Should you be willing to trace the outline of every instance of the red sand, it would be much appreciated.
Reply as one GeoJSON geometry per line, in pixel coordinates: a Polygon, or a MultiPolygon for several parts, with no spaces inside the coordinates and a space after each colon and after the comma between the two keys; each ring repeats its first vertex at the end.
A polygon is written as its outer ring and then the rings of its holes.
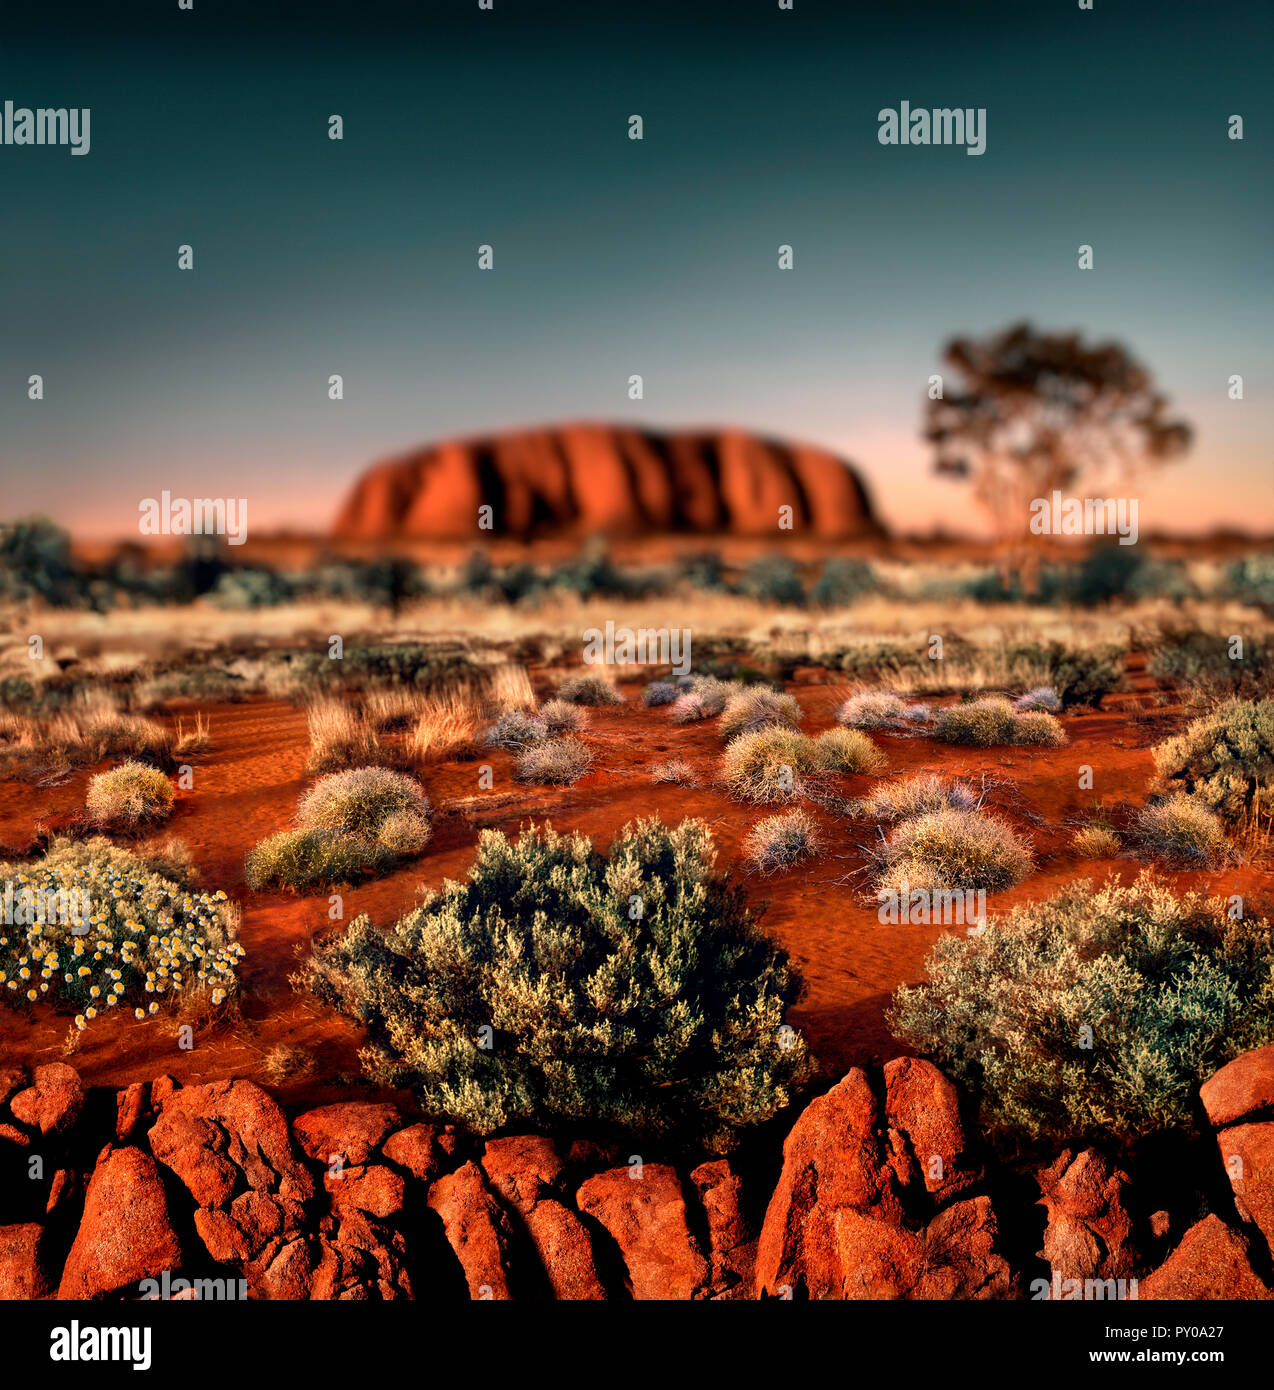
{"type": "MultiPolygon", "coordinates": [[[[885,1061],[905,1050],[889,1036],[882,1014],[896,985],[920,979],[926,952],[947,927],[880,925],[863,876],[848,878],[867,862],[859,848],[876,830],[810,806],[823,831],[826,854],[807,866],[762,879],[738,864],[740,842],[754,822],[775,809],[743,807],[712,785],[722,744],[714,721],[675,727],[666,708],[644,710],[632,690],[623,708],[594,710],[585,737],[597,768],[570,789],[522,788],[511,779],[511,755],[493,749],[477,761],[443,763],[421,774],[436,809],[434,835],[422,859],[395,874],[344,893],[346,919],[364,910],[385,926],[414,901],[418,887],[464,876],[483,824],[514,832],[529,819],[586,832],[604,846],[628,819],[656,813],[669,823],[690,815],[705,819],[717,840],[721,866],[738,869],[753,904],[767,903],[763,923],[787,947],[808,981],[808,994],[790,1020],[805,1031],[829,1079],[854,1063],[885,1061]],[[690,760],[703,786],[652,785],[646,769],[673,756],[690,760]],[[481,761],[495,768],[495,788],[482,793],[476,784],[481,761]],[[480,801],[456,811],[454,802],[485,797],[492,803],[484,813],[480,801]]],[[[99,1019],[83,1034],[74,1061],[87,1083],[120,1086],[166,1072],[184,1081],[233,1076],[261,1077],[262,1058],[280,1043],[308,1048],[317,1062],[313,1073],[278,1084],[278,1093],[299,1103],[336,1098],[357,1082],[360,1029],[290,988],[287,978],[314,933],[329,928],[327,894],[248,893],[243,881],[243,856],[255,842],[288,825],[306,782],[307,731],[304,713],[281,701],[200,706],[211,722],[211,750],[194,760],[195,778],[162,831],[187,843],[207,889],[222,888],[241,901],[245,1027],[198,1038],[193,1051],[178,1051],[170,1023],[113,1015],[99,1019]]],[[[889,761],[884,777],[928,769],[997,781],[986,801],[1033,844],[1038,868],[1018,889],[988,897],[990,911],[1046,896],[1077,877],[1133,876],[1141,866],[1135,860],[1083,861],[1069,849],[1075,823],[1089,818],[1095,799],[1113,805],[1144,803],[1153,772],[1150,744],[1165,734],[1170,714],[1138,714],[1142,699],[1133,695],[1115,709],[1064,717],[1071,743],[1061,749],[955,749],[926,738],[876,736],[889,761]],[[1094,791],[1078,790],[1078,768],[1088,762],[1095,771],[1094,791]]],[[[89,769],[44,790],[21,782],[0,782],[0,851],[27,846],[40,821],[56,825],[82,808],[89,769]]],[[[58,1014],[27,1015],[0,1009],[0,1058],[34,1063],[59,1058],[70,1019],[58,1014]]],[[[1251,865],[1215,871],[1171,871],[1178,885],[1268,897],[1274,875],[1251,865]]],[[[826,683],[826,672],[802,672],[794,685],[810,733],[829,727],[847,686],[826,683]]],[[[858,776],[838,779],[842,795],[861,795],[877,778],[858,776]]]]}

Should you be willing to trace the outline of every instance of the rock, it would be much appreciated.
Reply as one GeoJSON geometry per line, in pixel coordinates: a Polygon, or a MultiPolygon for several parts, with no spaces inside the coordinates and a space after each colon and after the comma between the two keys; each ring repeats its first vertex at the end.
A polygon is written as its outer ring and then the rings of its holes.
{"type": "Polygon", "coordinates": [[[755,1232],[749,1228],[742,1207],[742,1182],[726,1158],[701,1163],[690,1174],[690,1179],[698,1193],[707,1223],[709,1239],[709,1258],[712,1270],[712,1289],[714,1296],[724,1296],[734,1291],[740,1296],[753,1287],[755,1274],[755,1232]]]}
{"type": "Polygon", "coordinates": [[[159,1112],[170,1098],[181,1088],[180,1083],[166,1073],[150,1082],[150,1107],[154,1112],[159,1112]]]}
{"type": "Polygon", "coordinates": [[[468,1161],[454,1172],[436,1180],[429,1191],[428,1204],[440,1217],[449,1243],[462,1268],[472,1299],[511,1299],[508,1268],[512,1232],[507,1216],[484,1185],[481,1168],[468,1161]]]}
{"type": "Polygon", "coordinates": [[[180,1267],[182,1252],[171,1222],[165,1192],[154,1160],[140,1148],[105,1149],[90,1179],[79,1229],[64,1267],[58,1293],[59,1299],[89,1299],[130,1288],[140,1281],[180,1267]]]}
{"type": "Polygon", "coordinates": [[[1252,1269],[1245,1241],[1215,1215],[1209,1215],[1189,1229],[1174,1252],[1162,1266],[1139,1283],[1140,1300],[1199,1300],[1218,1301],[1241,1300],[1270,1300],[1271,1294],[1252,1269]]]}
{"type": "Polygon", "coordinates": [[[1241,1120],[1274,1117],[1274,1043],[1241,1055],[1218,1070],[1200,1089],[1200,1099],[1213,1127],[1229,1126],[1241,1120]]]}
{"type": "Polygon", "coordinates": [[[1223,1130],[1217,1136],[1218,1147],[1231,1182],[1237,1211],[1243,1220],[1252,1222],[1258,1227],[1270,1250],[1274,1252],[1274,1122],[1240,1124],[1223,1130]]]}
{"type": "Polygon", "coordinates": [[[348,1210],[343,1214],[335,1234],[321,1237],[319,1263],[313,1275],[311,1297],[316,1300],[357,1301],[410,1299],[414,1294],[406,1267],[406,1246],[401,1234],[370,1220],[358,1211],[348,1210]]]}
{"type": "Polygon", "coordinates": [[[314,1195],[314,1180],[294,1150],[285,1116],[268,1093],[251,1081],[232,1080],[187,1087],[168,1095],[148,1136],[153,1154],[180,1177],[201,1207],[225,1206],[235,1191],[242,1187],[303,1203],[314,1195]]]}
{"type": "Polygon", "coordinates": [[[640,1170],[628,1167],[614,1168],[589,1178],[577,1189],[577,1205],[606,1228],[620,1249],[628,1271],[634,1300],[687,1300],[703,1294],[712,1270],[689,1228],[686,1204],[677,1170],[666,1164],[644,1164],[640,1170]]]}
{"type": "Polygon", "coordinates": [[[118,1092],[116,1100],[116,1142],[125,1143],[132,1139],[149,1107],[150,1087],[145,1083],[135,1083],[118,1092]]]}
{"type": "Polygon", "coordinates": [[[31,1139],[26,1132],[11,1124],[5,1123],[0,1123],[0,1140],[24,1149],[30,1147],[31,1139]]]}
{"type": "Polygon", "coordinates": [[[382,1156],[423,1183],[428,1184],[448,1165],[458,1146],[453,1126],[418,1123],[397,1131],[384,1141],[381,1147],[382,1156]]]}
{"type": "Polygon", "coordinates": [[[75,1182],[75,1175],[72,1170],[65,1168],[59,1168],[54,1174],[46,1204],[46,1215],[51,1214],[68,1199],[74,1190],[75,1182]]]}
{"type": "Polygon", "coordinates": [[[282,1246],[261,1272],[258,1285],[261,1293],[266,1299],[284,1301],[301,1301],[311,1298],[316,1264],[314,1242],[307,1237],[297,1237],[282,1246]]]}
{"type": "Polygon", "coordinates": [[[659,433],[593,423],[507,432],[479,439],[447,441],[374,466],[360,478],[339,512],[334,533],[339,540],[458,539],[472,535],[472,519],[482,505],[491,506],[496,535],[523,538],[541,532],[584,535],[660,531],[770,534],[780,507],[790,506],[796,530],[831,540],[883,533],[863,485],[848,462],[819,448],[768,441],[741,431],[659,433]]]}
{"type": "Polygon", "coordinates": [[[833,1297],[842,1284],[839,1241],[835,1230],[835,1214],[846,1207],[890,1225],[900,1225],[903,1213],[897,1190],[906,1177],[898,1155],[886,1147],[879,1132],[880,1108],[864,1072],[855,1067],[831,1090],[811,1102],[797,1120],[784,1143],[782,1169],[763,1222],[757,1253],[756,1280],[760,1292],[778,1296],[803,1290],[812,1298],[833,1297]]]}
{"type": "Polygon", "coordinates": [[[1140,1259],[1133,1238],[1133,1223],[1124,1205],[1124,1191],[1129,1181],[1126,1174],[1114,1167],[1106,1157],[1090,1147],[1075,1157],[1069,1149],[1037,1175],[1048,1217],[1042,1256],[1063,1279],[1126,1278],[1135,1273],[1140,1259]]]}
{"type": "Polygon", "coordinates": [[[849,1207],[835,1213],[834,1228],[841,1274],[840,1286],[830,1293],[835,1297],[856,1300],[960,1300],[1006,1298],[1013,1292],[1011,1269],[995,1249],[998,1230],[989,1198],[985,1196],[958,1201],[939,1212],[919,1233],[872,1217],[849,1207]]]}
{"type": "Polygon", "coordinates": [[[334,1210],[350,1206],[379,1218],[386,1218],[401,1211],[404,1203],[405,1187],[403,1177],[386,1166],[373,1165],[347,1167],[338,1173],[329,1171],[324,1176],[325,1187],[331,1197],[334,1210]]]}
{"type": "Polygon", "coordinates": [[[917,1058],[904,1057],[893,1060],[884,1067],[886,1120],[887,1124],[906,1138],[925,1187],[936,1203],[942,1203],[982,1179],[982,1167],[968,1162],[965,1157],[969,1143],[960,1113],[959,1096],[956,1086],[933,1065],[917,1058]]]}
{"type": "Polygon", "coordinates": [[[1148,1223],[1152,1237],[1156,1240],[1162,1240],[1169,1234],[1171,1223],[1170,1213],[1164,1209],[1150,1215],[1148,1223]]]}
{"type": "Polygon", "coordinates": [[[0,1226],[0,1301],[22,1301],[46,1298],[52,1291],[52,1285],[45,1266],[42,1248],[44,1230],[39,1223],[0,1226]]]}
{"type": "Polygon", "coordinates": [[[595,1265],[591,1239],[579,1216],[564,1202],[559,1186],[564,1166],[552,1140],[537,1136],[516,1136],[489,1141],[481,1163],[492,1189],[508,1203],[535,1251],[555,1299],[577,1301],[601,1300],[607,1297],[595,1265]]]}
{"type": "Polygon", "coordinates": [[[13,1095],[26,1087],[29,1083],[29,1077],[26,1068],[21,1065],[0,1066],[0,1106],[7,1104],[13,1095]]]}
{"type": "Polygon", "coordinates": [[[327,1167],[338,1157],[343,1164],[353,1166],[366,1164],[375,1155],[383,1141],[402,1123],[402,1117],[393,1105],[381,1103],[343,1102],[314,1109],[297,1116],[293,1122],[293,1132],[298,1143],[307,1156],[327,1167]]]}
{"type": "Polygon", "coordinates": [[[10,1103],[11,1112],[19,1122],[33,1128],[39,1128],[42,1135],[65,1135],[73,1128],[83,1108],[84,1094],[79,1075],[74,1068],[64,1063],[50,1063],[34,1068],[33,1085],[16,1093],[10,1103]]]}

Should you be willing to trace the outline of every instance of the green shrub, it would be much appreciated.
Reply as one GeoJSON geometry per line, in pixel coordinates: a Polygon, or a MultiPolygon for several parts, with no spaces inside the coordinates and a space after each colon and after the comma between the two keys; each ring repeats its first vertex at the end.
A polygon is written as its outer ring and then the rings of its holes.
{"type": "Polygon", "coordinates": [[[836,728],[820,732],[814,740],[817,765],[824,771],[842,774],[877,772],[885,763],[884,755],[867,735],[855,729],[836,728]]]}
{"type": "Polygon", "coordinates": [[[792,695],[762,686],[754,686],[729,696],[720,717],[719,728],[722,735],[727,740],[740,734],[771,726],[794,727],[804,718],[800,705],[792,695]]]}
{"type": "Polygon", "coordinates": [[[484,830],[466,883],[448,882],[385,933],[361,915],[346,930],[318,945],[299,978],[320,998],[366,1026],[375,1044],[362,1055],[372,1077],[389,1087],[412,1086],[427,1114],[448,1116],[481,1134],[529,1125],[549,1130],[613,1125],[630,1134],[718,1149],[729,1146],[740,1129],[769,1119],[789,1105],[811,1070],[803,1039],[784,1028],[785,1011],[798,999],[801,985],[784,952],[758,930],[739,891],[714,874],[715,851],[707,828],[693,820],[670,830],[654,819],[627,826],[605,855],[584,838],[531,827],[512,842],[501,833],[484,830]]]}
{"type": "Polygon", "coordinates": [[[878,587],[871,565],[865,561],[832,557],[825,562],[821,573],[810,592],[810,602],[820,607],[835,607],[849,605],[878,587]]]}
{"type": "Polygon", "coordinates": [[[792,560],[781,556],[757,557],[748,567],[741,583],[742,592],[763,602],[789,606],[802,606],[805,601],[805,593],[799,569],[792,560]]]}
{"type": "Polygon", "coordinates": [[[564,678],[557,686],[554,693],[555,699],[577,705],[600,706],[621,704],[624,700],[610,679],[597,674],[580,674],[564,678]]]}
{"type": "Polygon", "coordinates": [[[1167,634],[1148,659],[1147,667],[1148,675],[1172,685],[1217,694],[1255,694],[1269,688],[1274,679],[1274,644],[1255,638],[1245,640],[1243,658],[1231,657],[1231,637],[1196,631],[1167,634]]]}
{"type": "Polygon", "coordinates": [[[86,803],[89,814],[99,825],[128,828],[165,819],[171,812],[175,796],[172,784],[164,773],[146,764],[131,761],[91,778],[86,795],[86,803]]]}
{"type": "Polygon", "coordinates": [[[819,848],[820,840],[816,825],[804,811],[796,809],[765,818],[752,827],[743,844],[744,855],[761,873],[769,873],[790,867],[815,854],[819,848]]]}
{"type": "Polygon", "coordinates": [[[585,743],[567,734],[548,742],[527,746],[515,759],[514,774],[517,780],[530,783],[557,785],[570,785],[586,772],[591,762],[591,755],[585,743]]]}
{"type": "Polygon", "coordinates": [[[898,888],[904,883],[914,890],[1001,890],[1022,881],[1032,868],[1032,853],[1007,824],[979,810],[965,810],[950,806],[903,820],[885,841],[882,866],[877,883],[878,888],[898,888]]]}
{"type": "Polygon", "coordinates": [[[723,782],[730,792],[741,799],[756,803],[784,801],[799,793],[803,777],[819,769],[820,764],[816,741],[801,733],[788,729],[772,727],[740,735],[729,744],[722,755],[720,769],[723,782]]]}
{"type": "Polygon", "coordinates": [[[1081,649],[1070,649],[1060,642],[1011,643],[1003,653],[1008,664],[1045,672],[1048,683],[1059,694],[1064,710],[1081,705],[1099,706],[1104,695],[1121,688],[1124,682],[1122,651],[1114,647],[1081,649]]]}
{"type": "Polygon", "coordinates": [[[392,865],[394,856],[389,848],[363,838],[328,829],[292,829],[269,836],[251,849],[245,858],[244,873],[248,888],[258,891],[273,887],[289,888],[297,891],[354,884],[363,877],[383,872],[392,865]]]}
{"type": "Polygon", "coordinates": [[[1233,827],[1250,818],[1268,817],[1274,795],[1274,698],[1257,701],[1229,701],[1188,725],[1182,733],[1155,747],[1154,754],[1158,774],[1166,783],[1178,785],[1233,827]]]}
{"type": "Polygon", "coordinates": [[[0,864],[0,883],[13,884],[13,916],[32,919],[0,924],[0,999],[15,1005],[45,1003],[74,1012],[78,1029],[110,1010],[132,1011],[138,1019],[161,1012],[161,1008],[199,996],[216,1008],[237,989],[235,970],[243,951],[236,941],[238,913],[223,891],[201,893],[154,870],[150,857],[121,850],[100,836],[76,843],[59,841],[35,864],[0,864]]]}
{"type": "Polygon", "coordinates": [[[1141,840],[1150,853],[1174,859],[1205,863],[1220,862],[1227,857],[1229,846],[1221,821],[1213,812],[1186,793],[1178,792],[1162,801],[1146,807],[1138,817],[1137,827],[1141,840]]]}
{"type": "Polygon", "coordinates": [[[1095,892],[1090,881],[1073,882],[1054,898],[1016,908],[977,937],[948,936],[938,942],[926,961],[926,983],[897,991],[889,1021],[898,1038],[935,1059],[952,1078],[980,1094],[986,1125],[1049,1140],[1132,1139],[1166,1127],[1193,1128],[1196,1087],[1226,1061],[1274,1039],[1274,934],[1267,919],[1229,920],[1225,899],[1175,894],[1145,872],[1128,888],[1112,881],[1095,892]]]}

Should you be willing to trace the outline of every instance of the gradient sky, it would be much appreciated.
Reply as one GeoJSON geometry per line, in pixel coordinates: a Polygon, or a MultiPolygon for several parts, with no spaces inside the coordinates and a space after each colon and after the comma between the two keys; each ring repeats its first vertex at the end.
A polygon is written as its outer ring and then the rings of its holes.
{"type": "Polygon", "coordinates": [[[832,447],[857,460],[886,520],[906,530],[977,523],[965,490],[932,477],[919,433],[926,382],[951,334],[988,332],[1018,319],[1125,341],[1198,430],[1194,451],[1143,492],[1141,527],[1274,529],[1271,441],[1273,6],[1100,0],[1089,14],[1069,0],[934,4],[801,0],[786,14],[772,0],[558,3],[517,0],[350,4],[98,3],[94,6],[0,3],[0,104],[91,106],[92,151],[0,146],[0,517],[42,510],[86,535],[135,534],[138,499],[149,495],[248,496],[252,527],[326,527],[350,481],[371,459],[442,436],[566,418],[621,419],[652,426],[733,424],[832,447]],[[915,106],[987,107],[987,152],[880,146],[876,112],[905,98],[915,106]],[[475,269],[479,242],[495,245],[495,272],[475,269]],[[775,269],[779,243],[795,246],[795,272],[775,269]],[[29,373],[44,374],[47,399],[26,400],[29,373]],[[345,375],[346,400],[326,400],[331,372],[345,375]],[[1096,270],[1075,269],[1081,242],[1095,246],[1096,270]],[[1246,140],[1225,138],[1230,113],[1245,116],[1246,140]],[[195,246],[193,274],[175,267],[181,242],[195,246]],[[626,399],[631,372],[645,376],[645,402],[626,399]],[[1246,400],[1227,400],[1227,377],[1243,373],[1246,400]],[[645,117],[644,142],[625,138],[631,112],[645,117]],[[327,140],[331,112],[345,117],[344,143],[327,140]]]}

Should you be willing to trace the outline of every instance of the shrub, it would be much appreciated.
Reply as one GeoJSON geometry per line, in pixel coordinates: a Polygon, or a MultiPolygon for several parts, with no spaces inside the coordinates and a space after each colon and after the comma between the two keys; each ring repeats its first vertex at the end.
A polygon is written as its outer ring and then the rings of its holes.
{"type": "Polygon", "coordinates": [[[680,693],[678,686],[670,682],[664,681],[656,681],[650,683],[643,688],[642,695],[642,704],[648,707],[655,707],[670,704],[676,700],[680,693]]]}
{"type": "Polygon", "coordinates": [[[1123,683],[1123,652],[1115,647],[1072,649],[1057,641],[1045,643],[1023,643],[1006,646],[1003,658],[1008,666],[1038,670],[1057,692],[1065,710],[1081,704],[1099,706],[1104,695],[1120,688],[1123,683]]]}
{"type": "Polygon", "coordinates": [[[877,585],[871,565],[865,561],[832,557],[825,562],[821,573],[810,592],[810,602],[818,606],[829,607],[848,605],[876,589],[877,585]]]}
{"type": "Polygon", "coordinates": [[[816,853],[820,842],[816,825],[804,811],[796,809],[768,817],[753,826],[743,843],[744,854],[759,871],[767,873],[790,867],[816,853]]]}
{"type": "Polygon", "coordinates": [[[889,691],[862,691],[848,698],[838,709],[835,716],[837,722],[850,728],[904,728],[909,723],[907,706],[901,698],[889,691]]]}
{"type": "Polygon", "coordinates": [[[815,741],[794,730],[772,727],[739,736],[728,745],[721,758],[721,773],[724,784],[736,797],[758,803],[788,800],[801,790],[803,776],[817,770],[820,765],[815,741]]]}
{"type": "Polygon", "coordinates": [[[791,606],[802,606],[805,601],[805,593],[799,570],[794,562],[786,557],[779,556],[757,557],[748,567],[741,583],[742,592],[763,602],[791,606]]]}
{"type": "Polygon", "coordinates": [[[720,716],[719,727],[722,734],[727,740],[740,734],[771,726],[795,727],[804,716],[800,706],[793,696],[760,685],[730,695],[720,716]]]}
{"type": "Polygon", "coordinates": [[[616,705],[623,703],[622,696],[608,678],[598,674],[587,673],[567,677],[557,684],[554,694],[556,699],[574,704],[591,706],[616,705]]]}
{"type": "Polygon", "coordinates": [[[407,775],[381,768],[365,767],[321,777],[302,797],[298,805],[298,822],[303,828],[336,831],[370,839],[376,838],[389,817],[404,813],[427,816],[431,807],[420,785],[407,775]]]}
{"type": "Polygon", "coordinates": [[[1257,701],[1229,701],[1189,725],[1182,733],[1155,747],[1154,754],[1159,777],[1185,790],[1232,826],[1268,813],[1274,788],[1274,698],[1257,701]]]}
{"type": "Polygon", "coordinates": [[[1066,733],[1055,717],[1043,710],[1015,714],[1012,741],[1016,745],[1033,746],[1063,746],[1067,741],[1066,733]]]}
{"type": "Polygon", "coordinates": [[[681,759],[673,759],[651,768],[651,780],[657,784],[672,783],[687,785],[694,785],[696,781],[694,769],[688,761],[681,759]]]}
{"type": "Polygon", "coordinates": [[[515,777],[522,782],[558,785],[571,784],[586,772],[591,762],[591,756],[585,743],[567,734],[543,744],[528,745],[516,758],[514,768],[515,777]]]}
{"type": "Polygon", "coordinates": [[[1147,664],[1148,675],[1176,686],[1185,686],[1215,695],[1224,693],[1234,696],[1257,693],[1269,689],[1274,677],[1274,644],[1256,637],[1250,638],[1244,643],[1244,654],[1242,659],[1230,656],[1232,637],[1196,631],[1165,634],[1161,645],[1151,654],[1147,664]]]}
{"type": "Polygon", "coordinates": [[[108,771],[96,775],[90,780],[86,797],[87,809],[94,820],[102,826],[131,827],[164,819],[171,813],[174,797],[172,784],[164,773],[146,764],[130,761],[108,771]]]}
{"type": "Polygon", "coordinates": [[[999,696],[946,707],[938,716],[936,737],[950,743],[983,747],[1008,744],[1057,746],[1066,742],[1065,732],[1053,716],[1043,711],[1018,713],[1008,701],[999,696]]]}
{"type": "Polygon", "coordinates": [[[156,871],[147,855],[125,852],[99,836],[75,844],[57,840],[48,853],[34,864],[0,864],[0,880],[22,885],[15,894],[30,893],[31,923],[0,927],[0,998],[14,1004],[48,1003],[75,1013],[78,1030],[106,1011],[130,1011],[142,1019],[195,994],[217,1008],[236,990],[235,968],[243,952],[236,941],[238,913],[223,891],[199,892],[156,871]]]}
{"type": "Polygon", "coordinates": [[[814,739],[816,759],[819,767],[824,771],[843,774],[854,774],[878,771],[885,763],[884,755],[867,735],[856,729],[835,728],[821,732],[814,739]]]}
{"type": "Polygon", "coordinates": [[[721,680],[710,676],[698,676],[693,678],[690,688],[678,697],[671,710],[671,716],[674,723],[692,722],[720,715],[731,697],[740,691],[741,687],[737,682],[721,680]]]}
{"type": "Polygon", "coordinates": [[[590,719],[586,710],[579,706],[560,699],[551,699],[544,704],[539,713],[539,717],[550,735],[571,731],[577,731],[585,727],[590,719]]]}
{"type": "Polygon", "coordinates": [[[1091,825],[1078,830],[1072,840],[1072,846],[1078,855],[1085,858],[1106,858],[1113,857],[1118,853],[1121,843],[1118,835],[1108,827],[1099,825],[1091,825]]]}
{"type": "Polygon", "coordinates": [[[1019,696],[1013,703],[1014,709],[1019,712],[1042,711],[1048,713],[1059,713],[1062,708],[1062,701],[1056,690],[1048,686],[1041,686],[1028,691],[1019,696]]]}
{"type": "Polygon", "coordinates": [[[957,1081],[981,1092],[984,1123],[1037,1139],[1132,1139],[1163,1128],[1193,1128],[1196,1087],[1227,1061],[1274,1038],[1274,936],[1267,920],[1230,921],[1224,899],[1175,894],[1145,873],[1127,888],[1113,881],[1094,892],[1091,881],[1072,883],[1052,899],[1019,907],[975,938],[948,936],[937,943],[926,962],[926,983],[897,991],[889,1021],[897,1037],[935,1059],[957,1081]]]}
{"type": "Polygon", "coordinates": [[[523,710],[511,710],[502,715],[485,731],[484,740],[489,745],[517,750],[546,741],[549,736],[548,728],[542,719],[523,710]]]}
{"type": "Polygon", "coordinates": [[[714,874],[715,850],[705,825],[690,820],[671,830],[652,818],[627,827],[604,855],[584,837],[531,827],[512,842],[501,833],[484,830],[466,883],[448,882],[384,933],[363,916],[317,947],[298,978],[318,996],[366,1026],[376,1044],[362,1054],[371,1076],[392,1087],[411,1085],[426,1113],[451,1117],[481,1134],[533,1124],[552,1130],[604,1125],[633,1134],[719,1149],[730,1146],[740,1129],[770,1119],[790,1104],[811,1069],[802,1037],[778,1034],[801,985],[784,952],[758,930],[739,891],[714,874]],[[630,912],[634,894],[643,906],[637,917],[630,912]]]}
{"type": "Polygon", "coordinates": [[[1016,885],[1028,874],[1033,864],[1030,850],[1004,821],[980,811],[948,807],[903,820],[886,840],[878,888],[893,888],[905,883],[912,889],[984,890],[995,891],[1016,885]]]}
{"type": "Polygon", "coordinates": [[[1179,792],[1162,801],[1146,807],[1138,817],[1137,827],[1141,840],[1149,852],[1169,858],[1204,863],[1217,862],[1227,857],[1229,847],[1221,821],[1213,812],[1186,793],[1179,792]]]}
{"type": "Polygon", "coordinates": [[[244,876],[249,888],[257,892],[274,886],[299,890],[353,884],[366,875],[385,871],[394,862],[390,849],[363,838],[328,829],[303,829],[285,830],[268,837],[252,848],[245,857],[244,876]]]}
{"type": "Polygon", "coordinates": [[[980,797],[965,783],[951,782],[935,774],[917,774],[912,776],[881,784],[857,804],[859,812],[879,822],[891,822],[910,819],[926,814],[952,808],[971,811],[977,807],[980,797]]]}

